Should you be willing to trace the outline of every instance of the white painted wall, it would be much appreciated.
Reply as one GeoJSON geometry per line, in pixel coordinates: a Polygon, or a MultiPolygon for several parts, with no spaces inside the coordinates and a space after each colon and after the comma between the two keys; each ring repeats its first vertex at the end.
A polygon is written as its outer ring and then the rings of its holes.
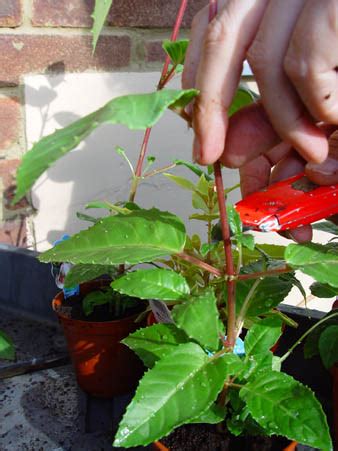
{"type": "MultiPolygon", "coordinates": [[[[35,185],[32,194],[33,205],[38,211],[33,220],[29,236],[30,244],[33,244],[33,228],[38,251],[42,251],[48,248],[65,233],[71,234],[88,227],[88,223],[76,218],[76,211],[84,211],[85,203],[94,200],[106,200],[115,202],[127,199],[129,190],[130,174],[127,164],[114,150],[115,145],[123,146],[134,165],[136,163],[144,132],[132,132],[122,126],[105,125],[97,130],[76,149],[61,159],[41,177],[35,185]]],[[[26,131],[29,147],[43,136],[48,134],[95,110],[114,97],[131,93],[140,93],[154,90],[159,78],[159,73],[139,73],[91,74],[87,73],[55,76],[29,76],[25,78],[26,114],[26,131]]],[[[149,154],[157,156],[156,167],[167,166],[177,157],[191,161],[192,132],[188,130],[185,123],[172,112],[167,112],[153,131],[150,142],[149,154]]],[[[136,201],[146,209],[154,206],[177,214],[185,220],[189,233],[197,232],[205,236],[204,226],[195,220],[188,225],[187,220],[192,211],[190,193],[177,187],[160,175],[141,185],[136,201]]],[[[268,241],[274,244],[289,242],[275,234],[258,234],[257,238],[259,242],[268,241]]],[[[239,181],[237,171],[224,169],[224,181],[226,186],[231,186],[239,181]]],[[[329,310],[333,300],[310,300],[309,307],[329,310]]],[[[295,288],[286,302],[296,305],[303,301],[300,294],[295,288]]],[[[185,168],[175,168],[173,173],[187,176],[193,180],[197,178],[185,168]]],[[[322,241],[327,239],[326,234],[316,233],[316,239],[322,241]]],[[[230,196],[230,201],[234,202],[239,199],[239,191],[230,196]]],[[[304,285],[308,288],[311,279],[303,276],[304,285]]],[[[99,210],[88,210],[89,214],[101,214],[99,210]]],[[[179,80],[174,80],[172,87],[179,87],[179,80]]]]}

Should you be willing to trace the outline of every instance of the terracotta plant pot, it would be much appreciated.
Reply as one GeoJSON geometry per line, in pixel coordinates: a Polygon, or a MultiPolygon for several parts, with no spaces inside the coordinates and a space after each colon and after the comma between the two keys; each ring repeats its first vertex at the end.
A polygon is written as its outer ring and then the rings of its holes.
{"type": "MultiPolygon", "coordinates": [[[[62,309],[64,298],[62,291],[53,300],[52,305],[63,327],[71,359],[75,370],[78,383],[82,390],[94,396],[108,398],[133,391],[144,370],[143,364],[133,352],[119,342],[141,326],[135,323],[136,315],[130,316],[116,321],[98,322],[93,322],[71,319],[62,309]]],[[[95,281],[81,285],[80,291],[83,295],[108,284],[104,281],[95,281]]]]}

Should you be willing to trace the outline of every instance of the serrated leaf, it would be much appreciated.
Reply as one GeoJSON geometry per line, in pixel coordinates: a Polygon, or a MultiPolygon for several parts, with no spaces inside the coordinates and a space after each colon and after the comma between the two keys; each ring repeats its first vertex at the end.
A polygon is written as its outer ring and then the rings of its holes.
{"type": "Polygon", "coordinates": [[[168,173],[164,173],[163,175],[175,183],[182,188],[194,192],[196,191],[196,187],[190,180],[180,176],[176,176],[168,173]]]}
{"type": "Polygon", "coordinates": [[[228,115],[231,116],[237,112],[239,110],[245,106],[252,104],[255,100],[253,96],[251,91],[243,87],[240,87],[236,92],[235,96],[228,111],[228,115]]]}
{"type": "Polygon", "coordinates": [[[195,174],[200,177],[203,174],[207,181],[212,181],[212,177],[211,177],[202,170],[196,165],[190,162],[183,160],[180,159],[176,159],[172,162],[176,165],[179,166],[185,166],[195,174]]]}
{"type": "Polygon", "coordinates": [[[94,52],[96,47],[99,36],[104,25],[111,7],[113,0],[96,0],[95,3],[94,11],[92,15],[93,21],[93,25],[91,31],[93,35],[93,42],[92,46],[94,52]]]}
{"type": "Polygon", "coordinates": [[[197,90],[161,90],[147,94],[135,94],[118,97],[113,99],[101,108],[64,128],[56,131],[52,134],[43,138],[32,147],[23,157],[16,176],[17,188],[13,202],[18,202],[31,188],[37,179],[56,161],[75,147],[99,126],[106,123],[125,125],[131,129],[145,129],[153,126],[161,117],[168,107],[185,107],[197,94],[197,90]]]}
{"type": "Polygon", "coordinates": [[[338,360],[338,326],[333,325],[326,328],[321,334],[319,340],[319,350],[321,358],[325,367],[329,370],[338,360]]]}
{"type": "Polygon", "coordinates": [[[249,356],[253,354],[258,354],[265,353],[269,352],[270,348],[275,345],[282,332],[282,322],[279,318],[275,317],[269,317],[260,320],[251,327],[246,336],[244,344],[245,344],[245,348],[246,356],[249,356]]]}
{"type": "Polygon", "coordinates": [[[85,296],[82,302],[82,307],[85,314],[87,316],[93,313],[95,307],[100,305],[104,305],[110,302],[112,302],[112,292],[110,291],[104,291],[106,292],[99,291],[95,291],[90,293],[85,296]]]}
{"type": "Polygon", "coordinates": [[[118,215],[104,218],[90,228],[77,234],[48,251],[41,254],[39,258],[41,262],[58,262],[85,263],[109,265],[132,264],[151,261],[155,258],[162,257],[183,251],[186,236],[184,225],[178,217],[167,212],[162,212],[156,209],[150,210],[138,210],[131,212],[128,216],[118,215]]]}
{"type": "Polygon", "coordinates": [[[263,371],[272,369],[273,361],[273,356],[272,352],[268,351],[265,349],[262,353],[254,352],[255,353],[245,360],[245,365],[241,373],[237,376],[241,379],[245,379],[248,380],[248,379],[256,377],[263,371]]]}
{"type": "Polygon", "coordinates": [[[11,360],[11,361],[15,360],[15,349],[14,344],[11,338],[2,330],[0,330],[0,359],[11,360]]]}
{"type": "Polygon", "coordinates": [[[207,289],[199,295],[190,297],[183,303],[174,307],[172,311],[172,317],[178,327],[185,331],[188,336],[210,350],[217,350],[220,342],[219,335],[220,330],[219,323],[219,315],[217,307],[217,301],[214,293],[212,289],[207,289]]]}
{"type": "Polygon", "coordinates": [[[312,277],[319,282],[326,283],[335,287],[338,287],[338,253],[336,248],[313,243],[312,243],[302,245],[296,244],[291,244],[286,248],[285,255],[285,259],[289,265],[296,269],[298,269],[312,277]]]}
{"type": "Polygon", "coordinates": [[[323,284],[318,282],[314,282],[310,287],[310,290],[313,295],[319,298],[330,298],[338,295],[338,291],[337,288],[335,288],[327,284],[323,284]]]}
{"type": "Polygon", "coordinates": [[[65,288],[70,288],[85,282],[93,280],[103,275],[109,275],[110,277],[114,277],[117,275],[117,271],[116,267],[108,265],[98,265],[84,264],[80,264],[72,267],[66,276],[64,283],[65,288]]]}
{"type": "Polygon", "coordinates": [[[212,404],[210,408],[209,408],[198,417],[190,421],[189,420],[189,424],[217,424],[223,421],[225,417],[226,413],[226,408],[220,406],[216,404],[212,404]]]}
{"type": "Polygon", "coordinates": [[[338,226],[333,223],[329,221],[323,221],[321,222],[312,224],[312,228],[316,230],[327,232],[336,235],[338,235],[338,226]]]}
{"type": "Polygon", "coordinates": [[[128,273],[112,282],[111,287],[118,292],[142,299],[149,299],[167,301],[175,301],[180,299],[185,296],[190,294],[190,289],[184,277],[176,272],[169,270],[156,268],[150,270],[142,269],[128,273]]]}
{"type": "Polygon", "coordinates": [[[240,392],[240,396],[246,404],[253,418],[270,434],[276,434],[285,436],[302,444],[315,447],[325,451],[332,450],[332,445],[327,423],[326,419],[319,401],[315,397],[311,390],[292,378],[291,376],[281,373],[273,371],[266,371],[257,378],[243,386],[240,392]]]}
{"type": "Polygon", "coordinates": [[[238,361],[231,353],[214,360],[208,358],[204,351],[195,343],[180,344],[176,350],[156,363],[154,367],[145,374],[140,382],[133,400],[129,406],[120,424],[114,442],[114,446],[128,447],[146,445],[168,434],[172,429],[190,421],[207,410],[214,402],[223,385],[225,380],[238,366],[238,361]]]}
{"type": "Polygon", "coordinates": [[[175,41],[165,40],[162,45],[162,46],[164,50],[168,55],[170,57],[171,61],[175,66],[179,65],[183,65],[185,61],[185,57],[187,49],[189,44],[189,40],[185,39],[175,41]]]}
{"type": "Polygon", "coordinates": [[[241,235],[236,235],[236,239],[238,243],[252,251],[254,250],[255,246],[255,240],[253,235],[249,234],[239,234],[241,235]]]}
{"type": "MultiPolygon", "coordinates": [[[[278,306],[283,301],[290,291],[292,287],[292,283],[290,280],[286,280],[280,277],[267,277],[261,281],[256,289],[248,308],[247,316],[254,317],[268,312],[273,308],[278,306]]],[[[236,309],[239,311],[250,290],[255,282],[254,280],[247,280],[237,282],[237,294],[236,309]]]]}
{"type": "Polygon", "coordinates": [[[173,324],[155,324],[155,325],[145,328],[140,329],[130,335],[122,341],[126,345],[135,352],[148,368],[152,368],[154,366],[155,362],[163,358],[171,353],[176,349],[178,345],[189,342],[189,339],[185,333],[173,324]]]}
{"type": "Polygon", "coordinates": [[[231,230],[234,235],[241,235],[242,233],[242,229],[243,229],[241,220],[239,215],[233,205],[229,204],[227,204],[226,208],[227,212],[228,222],[231,230]]]}

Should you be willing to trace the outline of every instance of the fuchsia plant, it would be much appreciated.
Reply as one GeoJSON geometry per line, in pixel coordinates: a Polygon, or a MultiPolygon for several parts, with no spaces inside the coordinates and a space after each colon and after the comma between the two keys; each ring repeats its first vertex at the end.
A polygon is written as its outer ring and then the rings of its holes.
{"type": "MultiPolygon", "coordinates": [[[[197,90],[167,90],[167,84],[183,63],[187,40],[176,40],[187,2],[182,0],[171,41],[163,43],[167,57],[156,92],[125,96],[114,99],[100,109],[41,140],[25,155],[17,174],[16,202],[24,196],[43,172],[55,161],[71,150],[102,123],[123,124],[132,129],[144,129],[145,133],[136,169],[128,159],[133,175],[129,200],[117,203],[104,201],[89,203],[88,208],[103,208],[106,213],[91,226],[38,257],[44,262],[71,262],[75,266],[67,278],[68,285],[92,279],[119,267],[119,274],[110,286],[122,295],[164,302],[171,307],[171,322],[140,329],[124,340],[125,344],[135,351],[149,369],[141,379],[134,398],[128,407],[115,438],[115,446],[129,447],[147,444],[164,436],[180,425],[188,423],[224,423],[232,434],[283,435],[304,444],[326,450],[333,449],[324,411],[311,390],[281,371],[281,365],[294,348],[281,358],[274,356],[270,350],[281,335],[283,324],[294,325],[293,321],[276,309],[294,285],[303,291],[295,273],[297,268],[317,280],[312,290],[326,294],[338,291],[338,249],[335,240],[323,245],[315,244],[280,246],[255,244],[254,237],[244,232],[240,218],[234,207],[225,203],[227,193],[233,188],[224,190],[220,163],[207,170],[181,160],[149,172],[143,169],[152,128],[168,108],[189,122],[185,108],[198,94],[197,90]],[[188,236],[183,222],[176,215],[153,208],[147,211],[135,203],[138,185],[146,178],[162,174],[192,194],[192,203],[197,212],[191,215],[191,220],[205,221],[207,228],[207,240],[203,243],[199,235],[188,236]],[[197,174],[197,182],[167,172],[179,164],[197,174]],[[216,224],[221,221],[221,241],[215,239],[216,224]],[[151,267],[139,269],[139,263],[150,263],[151,267]],[[246,330],[244,343],[240,340],[246,330]]],[[[324,347],[327,340],[337,343],[337,313],[318,322],[329,326],[312,341],[312,351],[321,353],[327,367],[331,367],[337,357],[334,346],[324,347]]],[[[235,97],[230,114],[254,100],[249,91],[240,88],[235,97]]],[[[210,18],[214,17],[218,2],[210,1],[210,18]]],[[[331,233],[337,234],[337,229],[324,223],[331,233]]],[[[117,149],[126,158],[125,150],[117,149]]],[[[105,3],[105,14],[110,10],[105,3]]]]}

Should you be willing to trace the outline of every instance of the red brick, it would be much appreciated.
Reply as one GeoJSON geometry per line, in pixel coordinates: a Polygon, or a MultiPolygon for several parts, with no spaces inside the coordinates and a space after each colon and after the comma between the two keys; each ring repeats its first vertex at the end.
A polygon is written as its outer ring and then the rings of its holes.
{"type": "Polygon", "coordinates": [[[19,26],[22,22],[22,7],[21,0],[0,0],[0,27],[15,27],[19,26]]]}
{"type": "Polygon", "coordinates": [[[9,244],[20,247],[26,247],[26,239],[27,241],[26,232],[26,221],[23,217],[19,220],[10,221],[6,221],[0,225],[0,242],[3,243],[9,244]]]}
{"type": "Polygon", "coordinates": [[[21,117],[20,112],[20,104],[18,98],[13,97],[11,98],[0,98],[0,152],[10,147],[18,141],[20,132],[20,121],[21,117]]]}
{"type": "Polygon", "coordinates": [[[146,61],[151,63],[152,62],[163,62],[165,58],[165,53],[162,47],[162,41],[147,41],[145,45],[145,51],[146,61]]]}
{"type": "Polygon", "coordinates": [[[71,27],[90,27],[92,23],[91,15],[94,7],[94,0],[33,0],[33,6],[32,23],[34,26],[71,27]]]}
{"type": "Polygon", "coordinates": [[[25,34],[0,35],[0,86],[9,86],[18,84],[21,75],[29,73],[42,73],[52,70],[62,70],[75,72],[89,69],[108,70],[118,69],[128,65],[130,58],[130,38],[126,36],[102,36],[97,46],[96,53],[92,55],[92,47],[91,36],[25,35],[25,34]]]}
{"type": "MultiPolygon", "coordinates": [[[[169,28],[173,26],[180,2],[180,0],[155,0],[114,0],[111,18],[111,23],[116,26],[147,27],[169,28]]],[[[189,6],[185,15],[183,23],[183,27],[190,27],[193,16],[204,6],[209,2],[206,0],[195,0],[190,2],[189,1],[189,6]]]]}
{"type": "Polygon", "coordinates": [[[3,199],[3,207],[7,210],[12,212],[15,217],[15,212],[19,211],[20,214],[24,212],[24,210],[28,211],[30,210],[29,205],[26,198],[23,198],[20,202],[13,206],[11,203],[14,196],[15,188],[15,179],[16,173],[20,160],[16,159],[10,160],[0,160],[0,174],[1,184],[3,191],[2,195],[3,199]]]}
{"type": "MultiPolygon", "coordinates": [[[[114,0],[112,9],[109,18],[109,23],[114,26],[127,27],[170,28],[174,23],[175,17],[181,0],[114,0]]],[[[34,26],[90,27],[92,23],[91,17],[94,1],[90,0],[34,0],[33,7],[33,15],[32,22],[34,26]]],[[[195,0],[190,2],[183,23],[183,27],[189,27],[193,16],[204,6],[208,3],[208,0],[195,0]]]]}

